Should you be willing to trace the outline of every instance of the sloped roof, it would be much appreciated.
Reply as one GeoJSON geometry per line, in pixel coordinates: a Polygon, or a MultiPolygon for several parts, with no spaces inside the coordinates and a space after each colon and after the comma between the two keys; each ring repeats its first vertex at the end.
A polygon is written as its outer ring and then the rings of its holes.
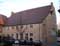
{"type": "Polygon", "coordinates": [[[0,15],[0,25],[5,25],[6,21],[7,21],[7,17],[1,14],[0,15]]]}
{"type": "Polygon", "coordinates": [[[7,24],[10,25],[14,25],[18,24],[16,25],[21,24],[34,24],[41,23],[46,17],[49,13],[51,8],[51,5],[47,5],[49,6],[40,7],[32,9],[27,10],[20,12],[14,13],[9,19],[8,17],[7,24]]]}

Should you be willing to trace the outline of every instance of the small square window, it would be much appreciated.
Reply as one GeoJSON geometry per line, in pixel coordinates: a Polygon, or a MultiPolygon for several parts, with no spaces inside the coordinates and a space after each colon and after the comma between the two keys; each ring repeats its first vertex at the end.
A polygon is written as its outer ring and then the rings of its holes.
{"type": "Polygon", "coordinates": [[[51,7],[50,12],[51,16],[52,15],[54,11],[51,7]]]}
{"type": "Polygon", "coordinates": [[[26,33],[26,36],[28,36],[28,33],[26,33]]]}
{"type": "Polygon", "coordinates": [[[23,27],[23,25],[21,25],[21,30],[23,27]]]}
{"type": "Polygon", "coordinates": [[[33,26],[34,25],[30,24],[30,27],[33,28],[33,26]]]}
{"type": "Polygon", "coordinates": [[[33,36],[33,33],[30,33],[30,36],[33,36]]]}
{"type": "Polygon", "coordinates": [[[43,24],[44,27],[46,24],[43,24]]]}
{"type": "Polygon", "coordinates": [[[16,29],[18,29],[18,25],[17,24],[16,29]]]}
{"type": "Polygon", "coordinates": [[[14,29],[14,26],[12,26],[12,29],[14,29]]]}

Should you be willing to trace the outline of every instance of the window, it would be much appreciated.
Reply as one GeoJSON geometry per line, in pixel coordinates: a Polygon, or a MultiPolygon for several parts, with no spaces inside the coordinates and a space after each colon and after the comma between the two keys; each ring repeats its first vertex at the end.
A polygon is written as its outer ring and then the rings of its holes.
{"type": "Polygon", "coordinates": [[[30,24],[30,27],[33,28],[33,26],[34,25],[30,24]]]}
{"type": "Polygon", "coordinates": [[[28,33],[26,33],[26,36],[28,36],[28,33]]]}
{"type": "Polygon", "coordinates": [[[25,39],[28,40],[28,33],[25,34],[25,39]]]}
{"type": "Polygon", "coordinates": [[[14,29],[14,26],[12,26],[12,29],[14,29]]]}
{"type": "Polygon", "coordinates": [[[16,39],[18,39],[18,33],[16,33],[16,39]]]}
{"type": "Polygon", "coordinates": [[[18,25],[17,24],[16,29],[18,29],[18,25]]]}
{"type": "Polygon", "coordinates": [[[50,10],[51,16],[53,13],[53,9],[50,10]]]}
{"type": "Polygon", "coordinates": [[[60,30],[58,30],[58,37],[60,37],[60,30]]]}
{"type": "Polygon", "coordinates": [[[23,25],[21,25],[21,30],[23,27],[23,25]]]}
{"type": "Polygon", "coordinates": [[[23,33],[20,33],[20,39],[23,40],[23,33]]]}
{"type": "Polygon", "coordinates": [[[33,33],[30,33],[30,36],[33,36],[33,33]]]}

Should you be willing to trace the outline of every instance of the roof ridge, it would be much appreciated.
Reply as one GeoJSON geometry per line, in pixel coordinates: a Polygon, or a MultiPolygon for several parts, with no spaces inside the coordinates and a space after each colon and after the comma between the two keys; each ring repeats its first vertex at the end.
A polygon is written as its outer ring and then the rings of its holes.
{"type": "Polygon", "coordinates": [[[14,13],[16,14],[27,11],[31,10],[35,10],[35,9],[47,7],[51,7],[51,5],[45,5],[47,6],[37,7],[29,9],[28,9],[21,11],[14,13]]]}

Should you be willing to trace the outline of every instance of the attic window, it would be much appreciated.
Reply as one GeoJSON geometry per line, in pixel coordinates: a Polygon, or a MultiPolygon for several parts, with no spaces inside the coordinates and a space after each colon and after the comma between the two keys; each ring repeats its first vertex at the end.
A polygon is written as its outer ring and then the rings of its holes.
{"type": "Polygon", "coordinates": [[[16,37],[18,40],[18,33],[16,33],[16,37]]]}

